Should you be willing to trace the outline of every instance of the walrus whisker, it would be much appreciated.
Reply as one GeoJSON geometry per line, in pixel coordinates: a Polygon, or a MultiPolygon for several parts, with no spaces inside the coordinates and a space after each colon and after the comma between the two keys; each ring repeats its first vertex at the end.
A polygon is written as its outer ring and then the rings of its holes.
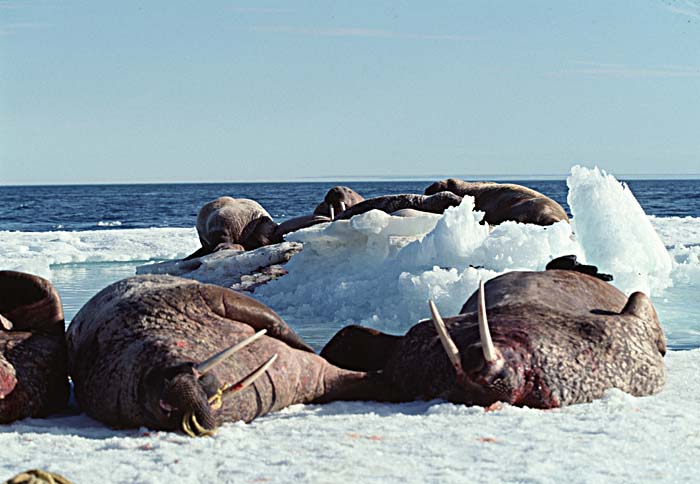
{"type": "Polygon", "coordinates": [[[333,205],[329,205],[330,215],[330,220],[333,221],[335,217],[335,215],[333,205]]]}
{"type": "Polygon", "coordinates": [[[257,369],[238,382],[230,385],[225,386],[222,390],[223,394],[232,394],[242,390],[253,383],[266,372],[269,367],[274,363],[278,356],[277,352],[257,369]]]}
{"type": "Polygon", "coordinates": [[[266,333],[266,329],[262,329],[250,337],[218,353],[204,361],[196,365],[195,368],[200,374],[204,374],[211,370],[214,367],[244,347],[258,339],[266,333]]]}
{"type": "Polygon", "coordinates": [[[428,300],[429,306],[432,316],[432,320],[437,332],[443,347],[446,351],[447,355],[458,374],[459,375],[463,374],[463,370],[458,348],[450,336],[446,328],[445,324],[432,300],[428,300]]]}
{"type": "Polygon", "coordinates": [[[492,341],[487,319],[485,305],[485,298],[484,283],[482,279],[479,283],[478,306],[478,321],[480,338],[484,357],[487,362],[495,362],[498,358],[498,353],[492,341]]]}

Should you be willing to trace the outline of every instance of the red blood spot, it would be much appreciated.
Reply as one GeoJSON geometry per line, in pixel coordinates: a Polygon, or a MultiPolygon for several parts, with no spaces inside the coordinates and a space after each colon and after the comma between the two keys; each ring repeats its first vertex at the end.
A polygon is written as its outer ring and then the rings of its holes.
{"type": "Polygon", "coordinates": [[[487,443],[494,443],[498,441],[494,438],[490,437],[483,437],[479,439],[480,442],[487,443]]]}
{"type": "Polygon", "coordinates": [[[151,444],[149,443],[147,443],[142,445],[138,448],[141,450],[152,450],[153,448],[151,444]]]}
{"type": "Polygon", "coordinates": [[[176,342],[176,346],[182,348],[183,346],[184,348],[186,344],[185,341],[179,340],[176,342]]]}
{"type": "Polygon", "coordinates": [[[503,409],[503,403],[499,401],[498,401],[483,409],[486,411],[484,412],[489,412],[498,411],[503,409]]]}

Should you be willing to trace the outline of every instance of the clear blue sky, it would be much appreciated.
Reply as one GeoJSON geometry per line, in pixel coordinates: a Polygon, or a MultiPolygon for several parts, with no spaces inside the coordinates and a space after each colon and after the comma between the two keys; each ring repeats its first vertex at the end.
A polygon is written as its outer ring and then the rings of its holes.
{"type": "Polygon", "coordinates": [[[0,0],[0,184],[172,181],[232,181],[320,177],[566,174],[573,163],[597,164],[616,174],[700,174],[700,0],[660,1],[393,1],[244,2],[232,1],[102,2],[0,0]]]}

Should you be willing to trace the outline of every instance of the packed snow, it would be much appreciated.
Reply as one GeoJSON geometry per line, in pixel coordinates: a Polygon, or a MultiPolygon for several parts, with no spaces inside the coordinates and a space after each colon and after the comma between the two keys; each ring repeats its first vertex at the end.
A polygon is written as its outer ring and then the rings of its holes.
{"type": "Polygon", "coordinates": [[[600,401],[547,411],[506,406],[493,412],[438,401],[389,404],[366,402],[338,402],[326,405],[298,405],[247,424],[225,424],[213,438],[192,439],[180,434],[139,430],[116,431],[79,414],[23,421],[0,427],[0,479],[30,468],[41,468],[60,473],[74,482],[147,483],[213,482],[268,483],[303,482],[326,483],[353,482],[412,483],[515,482],[549,483],[570,482],[651,482],[696,483],[700,477],[700,387],[695,383],[700,367],[700,350],[672,352],[667,356],[668,383],[662,394],[638,399],[613,389],[600,401]]]}

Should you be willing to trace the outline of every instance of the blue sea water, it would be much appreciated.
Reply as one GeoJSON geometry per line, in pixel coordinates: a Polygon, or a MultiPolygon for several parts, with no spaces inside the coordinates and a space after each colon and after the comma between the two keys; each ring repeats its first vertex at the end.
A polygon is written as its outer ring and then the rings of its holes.
{"type": "MultiPolygon", "coordinates": [[[[407,181],[400,182],[383,181],[379,182],[345,182],[205,184],[84,185],[66,186],[0,186],[0,230],[29,231],[119,229],[161,227],[193,227],[199,207],[217,196],[228,195],[238,198],[250,198],[260,202],[277,221],[310,213],[329,188],[338,184],[347,184],[366,198],[388,194],[407,193],[421,193],[432,181],[407,181]]],[[[629,180],[628,184],[647,214],[661,217],[680,216],[700,217],[700,180],[629,180]]],[[[528,181],[522,183],[554,199],[568,209],[566,201],[567,188],[564,180],[528,181]]]]}
{"type": "MultiPolygon", "coordinates": [[[[166,228],[193,228],[199,207],[220,195],[255,199],[264,206],[277,221],[310,213],[329,188],[338,184],[348,185],[367,198],[393,193],[421,193],[432,181],[321,182],[289,183],[191,184],[93,185],[58,186],[0,186],[0,241],[5,248],[10,247],[20,234],[56,234],[57,240],[62,240],[66,233],[78,235],[104,231],[103,245],[110,245],[111,234],[122,236],[131,229],[160,229],[166,237],[166,228]]],[[[667,248],[681,243],[689,247],[700,244],[700,180],[631,180],[627,183],[647,214],[668,222],[663,225],[671,235],[667,248]],[[687,222],[675,233],[676,216],[687,222]]],[[[126,253],[112,259],[79,261],[75,259],[51,263],[51,278],[62,296],[67,321],[71,320],[83,304],[98,291],[112,282],[134,274],[136,265],[144,264],[144,260],[126,253]]],[[[664,297],[655,301],[667,331],[670,347],[676,349],[700,348],[700,300],[698,293],[699,279],[669,289],[664,297]]],[[[568,190],[564,180],[517,181],[551,197],[568,209],[566,198],[568,190]]],[[[308,324],[298,323],[294,328],[312,344],[319,348],[337,328],[322,328],[316,321],[308,324]]],[[[31,241],[26,251],[47,250],[40,246],[46,238],[31,241]]],[[[80,248],[80,244],[72,243],[72,248],[80,248]]]]}

